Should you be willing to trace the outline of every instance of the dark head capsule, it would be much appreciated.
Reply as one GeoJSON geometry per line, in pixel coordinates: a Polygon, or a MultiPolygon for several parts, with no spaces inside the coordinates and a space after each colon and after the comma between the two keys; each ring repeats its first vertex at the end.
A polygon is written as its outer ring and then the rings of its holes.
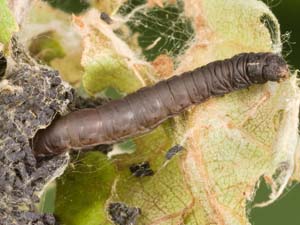
{"type": "Polygon", "coordinates": [[[285,79],[288,78],[289,74],[289,70],[287,65],[283,58],[278,55],[270,53],[262,53],[260,54],[255,54],[249,55],[249,58],[247,64],[247,72],[249,77],[253,83],[264,83],[267,81],[280,81],[285,79]]]}

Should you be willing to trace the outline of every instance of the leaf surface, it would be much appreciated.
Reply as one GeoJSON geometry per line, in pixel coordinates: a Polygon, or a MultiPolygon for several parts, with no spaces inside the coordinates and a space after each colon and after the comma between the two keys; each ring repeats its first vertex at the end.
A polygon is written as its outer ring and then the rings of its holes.
{"type": "MultiPolygon", "coordinates": [[[[111,191],[104,195],[100,188],[92,190],[88,198],[90,202],[85,204],[69,200],[79,198],[78,194],[65,184],[76,179],[72,186],[88,186],[93,179],[100,180],[107,175],[105,170],[84,178],[70,170],[66,172],[58,186],[58,205],[77,209],[73,212],[56,209],[59,218],[70,218],[74,214],[77,220],[68,221],[69,225],[86,224],[108,224],[107,207],[109,203],[119,202],[142,209],[138,219],[138,224],[217,224],[244,225],[249,224],[245,203],[253,198],[260,176],[265,179],[272,189],[269,200],[261,205],[268,204],[280,196],[292,175],[298,137],[297,133],[299,98],[295,75],[291,79],[279,84],[269,83],[229,94],[223,97],[214,98],[201,105],[192,108],[181,116],[169,121],[149,134],[133,140],[137,148],[133,154],[117,156],[106,162],[114,166],[114,171],[109,178],[111,191]],[[129,167],[137,163],[147,161],[154,172],[154,176],[137,177],[130,173],[129,167]],[[168,161],[165,156],[167,151],[175,144],[184,145],[184,150],[168,161]],[[95,217],[75,213],[86,210],[97,213],[95,217]],[[65,192],[71,194],[63,198],[65,192]]],[[[108,87],[112,87],[124,93],[130,93],[143,86],[151,84],[161,78],[158,72],[164,64],[167,76],[182,73],[213,61],[230,57],[241,52],[281,52],[279,24],[270,11],[262,2],[254,0],[207,0],[199,1],[187,0],[183,2],[166,1],[165,5],[157,4],[148,4],[144,1],[135,1],[131,0],[121,6],[119,13],[113,17],[114,25],[109,25],[98,19],[99,14],[94,10],[73,19],[84,42],[84,49],[81,61],[84,71],[82,83],[87,92],[94,95],[108,87]],[[160,20],[171,20],[166,23],[160,20]]],[[[95,167],[92,161],[88,163],[89,167],[95,167]]]]}
{"type": "Polygon", "coordinates": [[[5,44],[3,45],[8,44],[13,34],[13,33],[18,31],[18,26],[12,14],[12,13],[8,7],[7,1],[5,0],[1,0],[0,3],[0,12],[1,10],[0,19],[0,43],[5,44]]]}

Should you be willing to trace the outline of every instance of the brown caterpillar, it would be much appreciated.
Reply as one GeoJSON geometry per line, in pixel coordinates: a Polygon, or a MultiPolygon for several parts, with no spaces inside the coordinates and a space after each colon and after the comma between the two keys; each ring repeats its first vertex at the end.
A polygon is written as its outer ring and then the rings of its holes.
{"type": "Polygon", "coordinates": [[[280,81],[288,77],[289,72],[288,67],[283,58],[273,53],[243,53],[226,60],[212,62],[207,65],[160,82],[150,87],[145,87],[119,100],[115,100],[97,108],[82,109],[71,113],[56,120],[48,128],[39,131],[33,141],[33,149],[36,155],[39,156],[63,153],[69,149],[80,149],[101,144],[111,144],[127,138],[147,133],[167,119],[180,113],[188,107],[194,104],[198,104],[213,96],[219,96],[237,90],[248,87],[253,84],[262,84],[268,81],[280,81]]]}

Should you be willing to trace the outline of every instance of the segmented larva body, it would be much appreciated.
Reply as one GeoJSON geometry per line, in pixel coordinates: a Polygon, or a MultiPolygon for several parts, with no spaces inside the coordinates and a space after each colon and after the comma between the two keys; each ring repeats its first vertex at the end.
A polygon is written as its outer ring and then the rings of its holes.
{"type": "Polygon", "coordinates": [[[79,110],[71,113],[56,120],[47,128],[38,132],[33,142],[33,148],[37,156],[59,154],[70,149],[83,149],[87,147],[102,144],[111,144],[127,138],[147,133],[167,119],[180,113],[193,104],[198,104],[213,96],[219,96],[237,90],[248,87],[253,84],[259,83],[260,84],[270,81],[280,81],[288,76],[288,68],[286,63],[280,56],[270,53],[244,53],[225,60],[213,62],[207,65],[171,78],[159,82],[153,86],[143,88],[119,100],[115,100],[108,103],[97,108],[91,108],[79,110]]]}

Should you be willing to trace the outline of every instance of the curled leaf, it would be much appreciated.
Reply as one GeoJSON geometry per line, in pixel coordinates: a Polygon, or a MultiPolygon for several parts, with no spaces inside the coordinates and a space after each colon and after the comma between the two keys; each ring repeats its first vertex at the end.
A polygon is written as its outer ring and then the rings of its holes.
{"type": "Polygon", "coordinates": [[[84,50],[81,62],[85,70],[85,74],[83,75],[82,82],[83,86],[88,93],[93,94],[103,91],[106,87],[112,87],[124,93],[129,93],[134,91],[143,86],[148,82],[151,70],[151,67],[137,58],[134,52],[132,52],[128,46],[111,31],[109,27],[105,22],[100,20],[98,12],[90,11],[84,18],[74,17],[74,21],[78,28],[80,34],[82,35],[84,43],[84,50]]]}

